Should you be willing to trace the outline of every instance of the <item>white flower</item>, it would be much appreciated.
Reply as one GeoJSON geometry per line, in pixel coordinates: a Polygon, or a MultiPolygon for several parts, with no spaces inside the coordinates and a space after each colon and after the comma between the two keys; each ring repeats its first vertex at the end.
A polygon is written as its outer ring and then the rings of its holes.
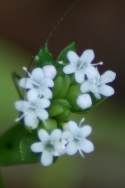
{"type": "Polygon", "coordinates": [[[41,164],[45,165],[43,166],[48,166],[52,164],[53,162],[53,157],[57,157],[63,154],[64,150],[62,143],[61,144],[62,131],[58,129],[56,129],[50,134],[48,134],[48,132],[46,130],[42,129],[38,131],[38,136],[40,140],[40,141],[35,143],[31,145],[31,150],[36,153],[42,153],[41,160],[40,159],[41,164]]]}
{"type": "MultiPolygon", "coordinates": [[[[63,70],[65,74],[70,74],[75,73],[75,78],[76,82],[81,83],[85,80],[85,76],[89,77],[87,78],[92,78],[94,75],[95,77],[96,71],[94,66],[98,64],[91,64],[93,60],[95,57],[94,51],[90,49],[87,50],[85,50],[80,57],[73,51],[69,51],[67,55],[68,61],[69,59],[69,64],[64,67],[63,70]]],[[[102,62],[98,63],[101,64],[102,64],[102,62]]]]}
{"type": "Polygon", "coordinates": [[[21,116],[15,120],[17,121],[21,121],[19,120],[24,119],[24,122],[26,126],[32,129],[34,129],[38,127],[39,121],[39,120],[43,121],[47,120],[49,115],[46,109],[47,108],[50,106],[50,102],[49,100],[45,98],[41,98],[41,99],[34,96],[34,98],[28,98],[27,102],[26,100],[21,100],[16,102],[15,105],[16,109],[20,112],[21,112],[21,116]]]}
{"type": "Polygon", "coordinates": [[[65,140],[65,145],[66,147],[65,152],[69,155],[73,155],[77,153],[79,151],[82,156],[85,155],[82,153],[89,153],[93,151],[94,151],[94,146],[92,142],[87,139],[87,138],[90,134],[92,132],[92,128],[88,125],[85,125],[81,127],[82,121],[78,126],[76,122],[72,121],[67,122],[64,128],[64,132],[62,138],[63,136],[63,143],[65,140]]]}
{"type": "Polygon", "coordinates": [[[86,109],[91,107],[92,105],[92,100],[89,94],[82,94],[78,96],[77,101],[77,105],[82,109],[86,109]]]}
{"type": "Polygon", "coordinates": [[[109,71],[104,72],[101,76],[97,70],[97,74],[96,74],[95,78],[86,80],[81,86],[81,91],[82,93],[86,93],[90,92],[94,94],[97,99],[100,99],[101,97],[101,95],[107,97],[111,96],[113,95],[115,91],[114,90],[111,86],[107,85],[109,83],[115,80],[116,76],[116,72],[115,74],[114,72],[109,70],[109,71]]]}
{"type": "Polygon", "coordinates": [[[30,73],[26,70],[28,69],[24,67],[23,69],[27,72],[29,77],[27,78],[22,78],[19,83],[20,86],[25,89],[28,89],[30,94],[29,94],[30,96],[38,94],[39,97],[45,97],[49,99],[52,98],[52,92],[50,88],[51,88],[55,85],[54,84],[53,80],[56,75],[56,70],[54,66],[50,65],[47,65],[42,68],[36,68],[30,73]]]}
{"type": "Polygon", "coordinates": [[[52,65],[47,65],[43,67],[43,71],[46,77],[51,78],[49,79],[54,79],[56,76],[57,72],[54,66],[52,65]]]}

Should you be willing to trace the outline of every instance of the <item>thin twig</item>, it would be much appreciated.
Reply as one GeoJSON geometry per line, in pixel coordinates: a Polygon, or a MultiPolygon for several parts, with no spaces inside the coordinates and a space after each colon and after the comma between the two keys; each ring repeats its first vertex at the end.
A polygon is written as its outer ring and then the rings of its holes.
{"type": "Polygon", "coordinates": [[[49,33],[47,37],[46,42],[48,43],[50,39],[54,36],[54,34],[58,28],[64,21],[66,17],[70,15],[70,14],[76,6],[80,0],[74,0],[69,6],[64,13],[59,19],[56,23],[52,29],[49,33]]]}
{"type": "MultiPolygon", "coordinates": [[[[70,15],[70,14],[79,2],[81,0],[76,0],[72,1],[72,2],[63,14],[58,20],[52,29],[49,33],[45,41],[45,43],[48,43],[52,37],[53,37],[56,32],[58,28],[64,21],[66,17],[70,15]]],[[[28,70],[30,70],[33,64],[34,60],[34,58],[37,52],[36,51],[34,57],[33,55],[31,61],[28,67],[28,70]]]]}

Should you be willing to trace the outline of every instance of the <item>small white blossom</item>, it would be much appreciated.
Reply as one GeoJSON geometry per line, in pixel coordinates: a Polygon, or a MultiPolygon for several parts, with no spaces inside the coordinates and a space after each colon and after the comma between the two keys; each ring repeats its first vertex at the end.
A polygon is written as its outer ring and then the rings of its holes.
{"type": "Polygon", "coordinates": [[[53,157],[57,157],[63,154],[64,150],[64,148],[61,142],[62,132],[61,130],[57,129],[56,129],[49,134],[48,133],[46,130],[42,129],[38,131],[38,136],[40,140],[41,141],[32,144],[31,146],[31,150],[36,153],[42,153],[40,162],[45,166],[48,166],[52,164],[53,162],[53,157]]]}
{"type": "Polygon", "coordinates": [[[92,100],[89,94],[82,94],[78,96],[77,101],[77,105],[82,109],[86,109],[91,107],[92,105],[92,100]]]}
{"type": "MultiPolygon", "coordinates": [[[[75,78],[76,82],[81,83],[85,80],[85,76],[88,76],[86,77],[91,78],[95,76],[96,72],[95,68],[94,66],[99,64],[92,64],[92,62],[95,57],[94,51],[90,49],[86,50],[85,50],[80,57],[73,51],[69,51],[67,55],[68,61],[69,59],[69,64],[64,67],[63,70],[65,74],[70,74],[74,73],[75,74],[75,78]]],[[[102,64],[102,62],[98,63],[101,64],[102,64]]]]}
{"type": "Polygon", "coordinates": [[[36,98],[34,94],[34,98],[32,97],[33,98],[28,98],[28,100],[21,100],[16,102],[15,105],[16,109],[20,112],[21,112],[21,116],[15,120],[17,121],[21,121],[19,120],[24,119],[25,126],[26,126],[32,129],[36,129],[38,127],[39,121],[39,120],[44,121],[48,119],[49,115],[46,109],[47,108],[50,106],[50,101],[48,99],[44,98],[37,98],[37,95],[36,98]]]}
{"type": "Polygon", "coordinates": [[[92,130],[91,126],[87,125],[81,126],[82,125],[82,121],[78,126],[77,123],[73,121],[69,121],[68,124],[67,122],[64,128],[64,132],[62,138],[63,136],[63,142],[65,143],[66,149],[65,147],[65,152],[69,155],[73,155],[77,153],[79,151],[82,156],[84,156],[84,153],[89,153],[93,151],[94,151],[94,146],[92,142],[87,139],[87,137],[91,134],[92,130]]]}
{"type": "Polygon", "coordinates": [[[56,77],[57,73],[57,72],[54,66],[52,65],[47,65],[43,67],[43,69],[45,76],[51,79],[54,79],[56,77]]]}
{"type": "Polygon", "coordinates": [[[95,78],[86,80],[81,86],[81,91],[82,93],[86,93],[90,92],[94,94],[97,99],[100,99],[102,95],[103,96],[108,97],[113,95],[115,91],[114,90],[111,86],[107,85],[109,83],[115,80],[116,76],[116,75],[117,74],[112,71],[108,71],[104,72],[101,76],[97,70],[97,74],[96,74],[95,78]]]}
{"type": "Polygon", "coordinates": [[[56,75],[56,70],[54,66],[50,65],[47,65],[42,68],[36,68],[30,73],[26,70],[28,69],[24,67],[23,69],[28,73],[28,77],[26,78],[22,78],[19,83],[20,86],[25,89],[29,90],[30,96],[38,94],[39,97],[44,97],[49,99],[52,98],[52,92],[50,88],[51,88],[55,85],[54,84],[53,80],[56,75]]]}

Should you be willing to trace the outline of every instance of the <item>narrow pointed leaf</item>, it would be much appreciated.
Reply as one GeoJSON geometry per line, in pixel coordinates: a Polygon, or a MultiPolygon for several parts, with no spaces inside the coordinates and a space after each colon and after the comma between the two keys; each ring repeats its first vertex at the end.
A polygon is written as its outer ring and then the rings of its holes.
{"type": "Polygon", "coordinates": [[[42,66],[50,64],[54,64],[55,65],[56,64],[54,59],[51,53],[48,48],[47,44],[45,44],[45,47],[41,48],[38,53],[35,57],[35,61],[37,62],[37,66],[43,67],[42,66]]]}
{"type": "Polygon", "coordinates": [[[57,59],[58,61],[62,61],[64,63],[68,62],[67,61],[67,55],[68,51],[72,51],[70,50],[75,51],[76,51],[76,44],[77,43],[73,42],[70,44],[61,51],[57,59]]]}

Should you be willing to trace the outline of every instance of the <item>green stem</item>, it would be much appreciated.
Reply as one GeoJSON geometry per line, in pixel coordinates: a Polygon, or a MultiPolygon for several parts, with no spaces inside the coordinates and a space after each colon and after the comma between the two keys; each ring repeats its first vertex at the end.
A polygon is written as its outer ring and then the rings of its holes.
{"type": "Polygon", "coordinates": [[[18,82],[21,77],[17,74],[14,72],[12,74],[12,80],[16,89],[19,96],[19,98],[23,99],[23,96],[21,92],[19,87],[18,82]]]}

